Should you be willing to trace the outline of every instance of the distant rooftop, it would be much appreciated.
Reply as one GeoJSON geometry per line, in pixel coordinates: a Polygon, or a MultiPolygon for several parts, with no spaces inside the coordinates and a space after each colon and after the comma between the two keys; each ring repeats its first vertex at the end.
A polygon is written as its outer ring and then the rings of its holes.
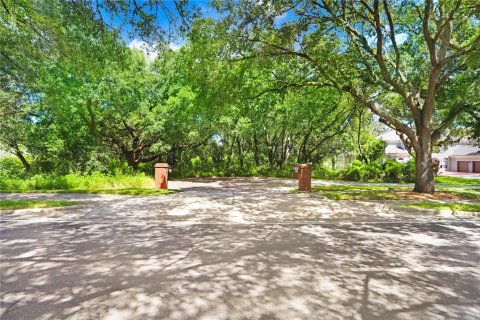
{"type": "Polygon", "coordinates": [[[386,132],[379,137],[381,140],[385,141],[398,142],[402,140],[400,138],[395,131],[391,130],[391,131],[386,132]]]}

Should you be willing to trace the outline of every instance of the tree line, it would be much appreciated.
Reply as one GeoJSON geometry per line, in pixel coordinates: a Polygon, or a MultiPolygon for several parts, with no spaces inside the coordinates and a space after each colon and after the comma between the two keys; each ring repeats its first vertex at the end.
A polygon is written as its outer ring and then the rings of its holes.
{"type": "Polygon", "coordinates": [[[18,156],[27,171],[63,173],[105,171],[127,166],[133,170],[150,170],[153,162],[169,162],[179,170],[213,168],[219,172],[245,173],[253,168],[264,168],[263,172],[286,169],[292,162],[310,162],[320,165],[333,165],[335,157],[342,154],[369,163],[382,157],[383,145],[376,137],[381,131],[378,121],[397,131],[416,161],[416,192],[434,192],[431,150],[467,134],[478,135],[479,103],[479,50],[478,9],[473,2],[463,1],[333,1],[214,1],[210,3],[216,14],[206,18],[189,1],[175,1],[173,6],[154,0],[145,1],[136,6],[127,1],[101,2],[78,0],[1,0],[0,13],[0,107],[0,148],[18,156]],[[121,18],[124,28],[155,47],[156,57],[150,60],[142,51],[129,48],[121,25],[112,26],[105,18],[109,14],[121,18]],[[159,22],[158,14],[172,18],[171,25],[183,43],[179,50],[168,47],[171,36],[159,22]]]}

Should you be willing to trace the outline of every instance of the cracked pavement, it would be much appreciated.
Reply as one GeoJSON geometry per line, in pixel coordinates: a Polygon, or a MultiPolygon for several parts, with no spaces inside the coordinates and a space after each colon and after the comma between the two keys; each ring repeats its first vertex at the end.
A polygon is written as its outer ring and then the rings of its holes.
{"type": "Polygon", "coordinates": [[[1,262],[0,314],[2,319],[329,319],[480,319],[480,232],[478,219],[443,218],[424,212],[413,212],[374,201],[332,201],[310,193],[294,194],[287,192],[295,187],[295,181],[290,179],[225,178],[172,181],[170,187],[182,190],[172,195],[155,197],[67,194],[0,194],[0,199],[69,199],[81,201],[83,205],[70,208],[18,210],[11,214],[2,214],[0,226],[1,262]]]}

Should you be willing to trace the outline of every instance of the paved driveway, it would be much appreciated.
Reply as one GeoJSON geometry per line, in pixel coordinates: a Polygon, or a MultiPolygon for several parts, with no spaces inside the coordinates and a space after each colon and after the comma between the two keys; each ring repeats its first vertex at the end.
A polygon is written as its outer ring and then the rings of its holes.
{"type": "Polygon", "coordinates": [[[158,197],[142,197],[65,194],[0,195],[0,198],[60,198],[81,200],[85,205],[75,208],[24,210],[1,216],[1,319],[456,319],[480,319],[480,221],[453,218],[440,220],[434,215],[395,210],[377,202],[330,201],[313,194],[288,194],[295,184],[293,180],[267,179],[199,179],[172,183],[171,187],[182,189],[178,194],[158,197]]]}

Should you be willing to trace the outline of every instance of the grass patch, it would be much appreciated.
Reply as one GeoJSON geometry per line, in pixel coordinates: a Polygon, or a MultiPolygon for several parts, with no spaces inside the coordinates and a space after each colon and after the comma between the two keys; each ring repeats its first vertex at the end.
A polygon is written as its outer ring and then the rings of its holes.
{"type": "Polygon", "coordinates": [[[473,200],[480,200],[480,192],[476,191],[454,191],[451,190],[447,191],[442,191],[442,192],[458,196],[464,199],[473,200]]]}
{"type": "Polygon", "coordinates": [[[0,179],[0,192],[41,193],[76,193],[99,194],[140,195],[144,196],[169,194],[176,192],[173,190],[160,190],[154,189],[154,179],[143,174],[131,175],[125,175],[121,174],[113,175],[106,175],[99,173],[94,174],[85,176],[73,174],[63,176],[45,175],[36,175],[26,179],[16,179],[12,178],[4,179],[0,179]]]}
{"type": "Polygon", "coordinates": [[[379,191],[373,191],[369,191],[349,192],[322,192],[321,194],[329,199],[334,200],[397,200],[404,199],[398,195],[393,192],[383,191],[385,192],[379,191]]]}
{"type": "Polygon", "coordinates": [[[162,189],[108,189],[98,190],[76,189],[38,189],[36,190],[17,191],[5,190],[0,190],[0,193],[71,193],[94,194],[107,194],[130,195],[147,196],[162,195],[171,194],[177,192],[176,190],[172,190],[170,189],[166,190],[162,189]]]}
{"type": "Polygon", "coordinates": [[[0,209],[15,209],[38,208],[59,207],[66,206],[70,206],[80,204],[80,202],[61,200],[0,200],[0,209]]]}
{"type": "Polygon", "coordinates": [[[438,176],[435,178],[435,182],[441,184],[452,184],[469,185],[480,186],[480,179],[470,178],[456,177],[442,176],[438,176]]]}
{"type": "Polygon", "coordinates": [[[136,189],[154,189],[154,179],[143,174],[131,175],[106,175],[99,173],[94,174],[85,176],[73,174],[63,176],[47,175],[37,175],[24,179],[12,178],[0,179],[0,190],[19,192],[24,192],[36,190],[86,190],[90,191],[97,190],[136,189]]]}
{"type": "Polygon", "coordinates": [[[396,190],[400,189],[402,190],[409,189],[413,188],[409,186],[398,186],[390,187],[392,186],[372,185],[323,185],[321,186],[313,186],[311,191],[372,191],[381,190],[379,191],[396,190]]]}
{"type": "Polygon", "coordinates": [[[404,203],[400,204],[401,206],[421,208],[427,209],[446,210],[459,211],[480,212],[480,204],[469,204],[454,202],[456,203],[443,203],[423,202],[418,203],[404,203]]]}
{"type": "MultiPolygon", "coordinates": [[[[392,186],[370,185],[328,185],[324,186],[316,186],[312,187],[312,191],[317,192],[331,200],[401,200],[416,199],[459,200],[463,199],[474,200],[480,200],[480,190],[469,188],[448,186],[450,187],[438,187],[437,192],[433,195],[424,194],[424,195],[411,192],[413,188],[412,186],[392,186]]],[[[302,191],[293,190],[290,192],[295,193],[302,191]]]]}

